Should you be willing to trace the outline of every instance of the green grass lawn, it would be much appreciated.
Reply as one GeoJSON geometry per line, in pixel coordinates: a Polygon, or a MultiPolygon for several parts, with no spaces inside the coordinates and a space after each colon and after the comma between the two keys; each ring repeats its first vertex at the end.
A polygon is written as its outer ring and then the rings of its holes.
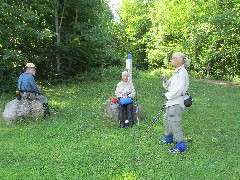
{"type": "MultiPolygon", "coordinates": [[[[144,109],[145,119],[141,119],[140,126],[135,125],[132,129],[120,129],[117,122],[104,117],[102,104],[107,99],[114,96],[115,87],[119,80],[109,80],[101,82],[77,83],[49,87],[44,91],[51,105],[59,108],[59,112],[53,114],[51,119],[22,119],[11,127],[6,127],[2,119],[0,123],[0,179],[240,179],[240,165],[239,134],[240,130],[239,119],[239,109],[240,91],[239,87],[231,87],[220,85],[208,84],[192,79],[190,90],[195,102],[192,107],[185,110],[183,115],[182,126],[185,138],[192,138],[192,142],[187,142],[188,149],[184,155],[173,155],[167,151],[171,146],[158,144],[158,139],[163,137],[163,130],[162,116],[156,123],[143,141],[139,144],[139,140],[165,101],[160,97],[163,91],[160,76],[154,76],[149,73],[142,73],[134,80],[138,101],[144,109]]],[[[11,95],[1,96],[1,104],[12,99],[11,95]]]]}

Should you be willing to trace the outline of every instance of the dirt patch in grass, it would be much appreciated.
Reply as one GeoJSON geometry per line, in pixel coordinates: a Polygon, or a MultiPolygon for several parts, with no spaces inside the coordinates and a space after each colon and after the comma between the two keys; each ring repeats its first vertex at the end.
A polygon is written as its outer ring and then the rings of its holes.
{"type": "Polygon", "coordinates": [[[214,84],[228,86],[236,87],[240,87],[240,83],[236,83],[228,81],[220,80],[215,80],[203,79],[199,79],[201,80],[196,80],[198,81],[210,84],[214,84]]]}

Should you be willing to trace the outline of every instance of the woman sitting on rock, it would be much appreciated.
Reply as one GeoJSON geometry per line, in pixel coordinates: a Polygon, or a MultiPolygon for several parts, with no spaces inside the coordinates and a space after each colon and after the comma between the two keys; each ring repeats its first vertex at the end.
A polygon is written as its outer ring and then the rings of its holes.
{"type": "Polygon", "coordinates": [[[124,114],[124,109],[128,110],[127,111],[127,119],[129,123],[129,127],[131,128],[133,124],[133,99],[135,95],[135,90],[133,84],[133,83],[128,81],[129,74],[127,71],[123,71],[125,72],[122,72],[122,81],[120,81],[117,85],[116,89],[115,94],[118,98],[119,102],[119,110],[120,124],[120,128],[123,128],[125,123],[124,114]]]}

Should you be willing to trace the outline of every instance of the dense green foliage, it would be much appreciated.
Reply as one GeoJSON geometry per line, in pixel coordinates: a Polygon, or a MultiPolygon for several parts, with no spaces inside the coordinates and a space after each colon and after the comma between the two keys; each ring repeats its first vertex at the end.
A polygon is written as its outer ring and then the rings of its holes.
{"type": "MultiPolygon", "coordinates": [[[[139,143],[140,138],[157,113],[164,102],[160,95],[163,91],[160,78],[161,72],[141,73],[134,77],[134,83],[137,93],[139,102],[143,107],[146,118],[141,120],[139,128],[136,124],[132,129],[120,129],[117,122],[104,117],[102,103],[107,99],[113,96],[116,85],[120,79],[117,75],[116,70],[109,70],[113,76],[106,76],[96,71],[96,76],[109,77],[103,82],[87,82],[45,87],[45,94],[49,99],[52,106],[59,108],[59,112],[53,115],[51,119],[22,119],[13,126],[6,127],[1,119],[0,126],[0,179],[128,179],[238,179],[240,175],[239,165],[238,136],[240,129],[238,115],[240,113],[237,99],[239,99],[239,87],[229,87],[222,85],[207,84],[196,80],[191,79],[190,91],[195,99],[192,107],[184,111],[182,123],[182,127],[186,138],[192,138],[192,142],[187,142],[188,149],[184,155],[173,155],[167,152],[168,146],[159,144],[157,140],[163,136],[163,129],[162,116],[143,141],[139,143]]],[[[13,97],[1,96],[1,102],[8,102],[13,97]]]]}
{"type": "Polygon", "coordinates": [[[85,71],[89,68],[109,65],[118,63],[118,54],[113,53],[116,48],[113,38],[112,27],[112,13],[107,3],[102,0],[67,0],[50,0],[30,1],[2,0],[0,4],[1,11],[0,16],[0,74],[2,78],[1,81],[0,91],[8,90],[16,86],[16,80],[26,62],[32,62],[36,64],[38,69],[38,77],[41,77],[41,80],[45,80],[65,78],[85,71]],[[5,81],[7,77],[8,82],[5,81]]]}
{"type": "MultiPolygon", "coordinates": [[[[230,87],[222,85],[207,84],[191,78],[190,91],[194,98],[194,105],[190,108],[185,110],[182,125],[186,137],[191,137],[193,141],[187,142],[188,150],[184,155],[171,155],[166,151],[170,146],[161,146],[157,140],[163,136],[163,128],[162,119],[157,122],[144,141],[138,141],[164,102],[160,95],[163,91],[160,78],[161,74],[159,70],[170,66],[169,61],[171,54],[176,51],[183,51],[192,61],[190,72],[198,77],[205,77],[208,68],[212,77],[233,79],[239,77],[240,61],[240,5],[239,0],[191,0],[123,0],[119,12],[120,21],[114,22],[112,14],[106,0],[2,0],[0,4],[1,11],[0,16],[0,101],[2,105],[14,98],[14,94],[2,94],[2,92],[12,90],[16,87],[18,75],[23,71],[22,66],[31,61],[37,65],[36,80],[49,83],[41,91],[48,97],[51,105],[59,109],[58,113],[53,111],[51,119],[20,119],[15,125],[7,127],[0,116],[0,179],[173,179],[238,179],[240,175],[239,166],[238,142],[237,135],[240,129],[237,117],[240,112],[238,107],[239,87],[230,87]],[[115,87],[120,78],[121,72],[125,68],[117,66],[123,63],[128,53],[132,53],[134,66],[140,69],[155,68],[151,73],[134,71],[134,84],[137,92],[138,100],[144,109],[145,119],[141,119],[140,127],[135,126],[131,129],[118,129],[118,122],[110,120],[103,115],[102,103],[107,99],[114,96],[115,87]],[[115,68],[108,68],[112,64],[115,68]]],[[[4,106],[0,106],[2,112],[4,106]]]]}
{"type": "Polygon", "coordinates": [[[93,68],[105,67],[111,65],[117,66],[123,64],[128,53],[132,53],[134,66],[140,69],[168,67],[171,54],[177,51],[182,51],[192,60],[191,71],[198,77],[205,77],[208,69],[211,77],[218,78],[237,79],[240,73],[240,6],[239,0],[205,0],[201,1],[195,0],[122,0],[122,5],[118,11],[120,21],[113,22],[113,15],[106,0],[21,0],[2,0],[0,4],[0,71],[1,81],[0,92],[15,89],[17,78],[26,62],[34,62],[38,68],[38,79],[42,81],[62,80],[82,73],[93,68]]]}
{"type": "Polygon", "coordinates": [[[119,39],[122,39],[122,46],[125,47],[133,53],[135,59],[136,65],[143,67],[147,65],[152,68],[168,66],[170,57],[173,52],[180,51],[184,53],[191,59],[192,63],[191,70],[195,72],[198,77],[204,77],[208,68],[210,69],[212,76],[218,78],[226,76],[230,79],[233,78],[238,78],[239,74],[240,64],[240,4],[239,0],[221,0],[217,1],[213,0],[204,1],[192,0],[194,1],[184,0],[163,0],[159,1],[153,0],[123,0],[122,6],[119,11],[120,17],[119,27],[121,27],[123,33],[119,34],[119,39]]]}

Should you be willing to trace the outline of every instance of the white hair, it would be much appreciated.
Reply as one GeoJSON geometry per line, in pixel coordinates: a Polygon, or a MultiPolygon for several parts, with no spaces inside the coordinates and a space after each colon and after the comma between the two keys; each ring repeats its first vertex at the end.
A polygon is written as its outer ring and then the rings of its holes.
{"type": "Polygon", "coordinates": [[[122,77],[123,75],[127,75],[129,78],[129,73],[127,71],[123,71],[122,73],[122,77]]]}
{"type": "Polygon", "coordinates": [[[175,52],[175,54],[174,52],[172,56],[176,55],[180,58],[179,59],[182,63],[182,65],[183,63],[185,67],[189,67],[190,65],[190,60],[187,58],[185,56],[182,52],[175,52]]]}

